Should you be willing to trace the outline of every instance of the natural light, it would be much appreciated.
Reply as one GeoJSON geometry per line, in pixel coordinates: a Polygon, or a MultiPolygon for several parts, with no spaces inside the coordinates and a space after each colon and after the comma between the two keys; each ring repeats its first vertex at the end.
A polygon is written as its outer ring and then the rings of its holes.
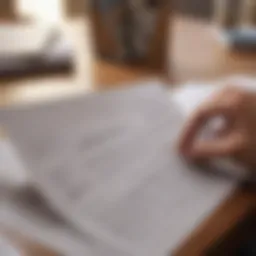
{"type": "Polygon", "coordinates": [[[47,21],[59,21],[62,17],[62,0],[17,0],[17,8],[20,15],[38,20],[47,21]]]}

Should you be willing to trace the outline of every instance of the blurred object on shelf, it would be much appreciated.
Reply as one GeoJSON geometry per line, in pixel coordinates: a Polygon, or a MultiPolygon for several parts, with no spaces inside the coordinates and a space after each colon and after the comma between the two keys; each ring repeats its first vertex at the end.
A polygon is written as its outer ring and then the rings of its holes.
{"type": "Polygon", "coordinates": [[[213,21],[214,24],[217,29],[217,33],[219,41],[225,45],[228,49],[234,52],[241,53],[256,53],[256,0],[215,0],[215,13],[213,21]]]}
{"type": "Polygon", "coordinates": [[[191,18],[194,18],[199,19],[203,21],[208,21],[211,19],[214,12],[214,0],[207,1],[203,0],[174,0],[173,3],[173,7],[175,11],[177,14],[191,18]]]}
{"type": "Polygon", "coordinates": [[[228,43],[233,50],[244,52],[256,52],[256,28],[254,29],[239,29],[231,30],[227,32],[228,43]]]}
{"type": "Polygon", "coordinates": [[[62,32],[57,26],[35,25],[22,25],[6,24],[0,26],[0,38],[2,38],[0,45],[0,78],[4,77],[21,76],[30,74],[49,73],[60,71],[69,71],[72,67],[72,57],[73,59],[72,47],[68,40],[62,32]]]}
{"type": "Polygon", "coordinates": [[[235,27],[239,24],[241,17],[241,9],[243,2],[240,0],[214,0],[214,6],[215,10],[214,15],[214,20],[217,24],[220,27],[224,29],[234,28],[235,27]]]}
{"type": "Polygon", "coordinates": [[[92,20],[93,30],[95,38],[96,50],[100,58],[115,62],[131,65],[138,64],[147,68],[164,69],[166,65],[167,47],[169,31],[170,5],[170,1],[166,0],[156,1],[158,0],[149,0],[145,1],[139,0],[130,0],[126,1],[118,0],[95,0],[90,2],[90,7],[92,20]]]}
{"type": "Polygon", "coordinates": [[[254,27],[256,24],[256,1],[254,0],[214,0],[214,9],[215,7],[214,16],[214,20],[219,27],[225,30],[229,29],[233,29],[243,27],[254,27]]]}

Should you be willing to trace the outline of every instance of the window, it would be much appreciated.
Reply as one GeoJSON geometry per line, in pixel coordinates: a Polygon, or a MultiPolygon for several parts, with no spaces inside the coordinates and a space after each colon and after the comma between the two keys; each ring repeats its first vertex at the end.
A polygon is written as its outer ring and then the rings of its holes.
{"type": "Polygon", "coordinates": [[[17,0],[17,6],[18,12],[21,16],[30,18],[41,21],[59,21],[62,17],[62,0],[17,0]]]}

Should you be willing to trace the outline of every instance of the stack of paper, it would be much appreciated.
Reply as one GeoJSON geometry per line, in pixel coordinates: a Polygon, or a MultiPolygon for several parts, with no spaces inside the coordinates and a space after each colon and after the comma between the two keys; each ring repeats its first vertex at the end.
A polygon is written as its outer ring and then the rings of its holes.
{"type": "Polygon", "coordinates": [[[13,193],[2,205],[0,213],[0,221],[5,224],[24,231],[27,226],[27,233],[37,233],[37,238],[46,243],[69,255],[118,256],[134,255],[143,256],[168,255],[231,191],[234,184],[225,180],[220,180],[197,172],[183,163],[176,154],[176,142],[183,120],[175,104],[169,101],[166,91],[159,86],[148,85],[120,91],[76,97],[68,100],[50,103],[43,105],[17,107],[0,111],[0,123],[5,127],[16,146],[21,158],[30,172],[30,182],[43,198],[56,217],[47,220],[49,213],[44,211],[43,217],[37,210],[39,208],[21,202],[31,199],[22,200],[13,193]],[[46,239],[48,233],[56,239],[46,239]],[[42,227],[41,232],[34,232],[42,227]]]}

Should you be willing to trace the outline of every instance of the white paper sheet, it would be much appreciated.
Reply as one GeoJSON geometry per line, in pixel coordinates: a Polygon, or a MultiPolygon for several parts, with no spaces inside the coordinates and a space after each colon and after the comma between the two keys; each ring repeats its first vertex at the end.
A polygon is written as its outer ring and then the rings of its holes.
{"type": "Polygon", "coordinates": [[[8,138],[0,138],[0,185],[9,186],[14,186],[14,187],[22,185],[26,183],[28,179],[26,170],[25,170],[23,165],[18,155],[14,146],[8,138]]]}
{"type": "Polygon", "coordinates": [[[90,244],[91,240],[84,237],[55,214],[45,205],[37,200],[37,203],[29,198],[24,191],[19,190],[17,191],[9,191],[8,195],[5,199],[1,201],[0,210],[0,219],[1,229],[6,228],[15,232],[28,239],[33,243],[33,242],[41,244],[65,256],[77,256],[92,255],[89,249],[88,243],[90,244]]]}
{"type": "Polygon", "coordinates": [[[16,248],[14,248],[8,240],[1,236],[0,239],[0,255],[3,256],[21,256],[21,255],[16,248]]]}
{"type": "Polygon", "coordinates": [[[9,134],[13,139],[26,165],[31,172],[34,183],[55,210],[84,235],[85,240],[89,239],[94,242],[88,243],[88,249],[93,256],[160,255],[167,255],[172,250],[228,195],[234,187],[234,183],[224,180],[216,180],[193,171],[182,163],[176,155],[175,150],[175,143],[183,121],[182,117],[174,103],[170,103],[165,91],[156,86],[147,86],[98,95],[83,96],[46,105],[41,105],[19,109],[5,110],[0,111],[0,122],[8,128],[9,134]]]}

